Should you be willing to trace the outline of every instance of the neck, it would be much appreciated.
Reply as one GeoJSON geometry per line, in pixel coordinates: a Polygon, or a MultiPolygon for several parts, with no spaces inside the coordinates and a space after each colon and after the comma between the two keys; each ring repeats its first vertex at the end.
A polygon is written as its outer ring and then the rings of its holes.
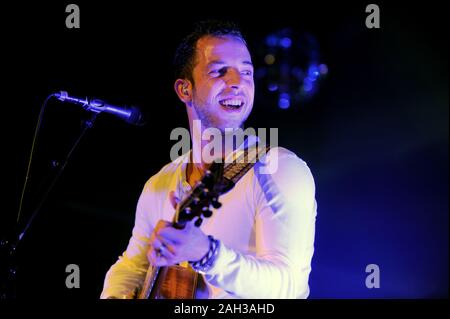
{"type": "MultiPolygon", "coordinates": [[[[220,139],[218,138],[217,134],[211,135],[211,133],[216,133],[220,132],[218,129],[214,130],[209,130],[201,125],[201,121],[190,121],[190,129],[192,140],[192,152],[190,161],[195,165],[195,167],[202,171],[206,170],[211,165],[213,161],[220,158],[223,159],[235,150],[240,145],[235,145],[235,143],[227,143],[225,142],[227,138],[224,133],[220,133],[220,139]]],[[[233,132],[230,132],[231,139],[229,140],[233,141],[232,136],[233,132]]]]}

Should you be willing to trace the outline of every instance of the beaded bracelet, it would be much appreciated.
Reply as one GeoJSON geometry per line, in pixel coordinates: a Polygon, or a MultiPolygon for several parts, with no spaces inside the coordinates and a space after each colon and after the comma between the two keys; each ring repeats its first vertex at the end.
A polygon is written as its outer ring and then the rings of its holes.
{"type": "Polygon", "coordinates": [[[199,272],[206,272],[212,268],[216,259],[217,255],[219,251],[219,244],[220,244],[219,240],[214,239],[214,237],[210,235],[208,235],[209,243],[210,241],[210,246],[208,251],[204,257],[199,260],[195,262],[189,261],[191,262],[189,262],[193,269],[199,272]]]}

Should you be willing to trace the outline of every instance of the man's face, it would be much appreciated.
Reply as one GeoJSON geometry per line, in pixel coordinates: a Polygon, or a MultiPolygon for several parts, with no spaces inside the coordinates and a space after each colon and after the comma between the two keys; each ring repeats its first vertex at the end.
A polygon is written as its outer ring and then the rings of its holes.
{"type": "Polygon", "coordinates": [[[214,127],[220,129],[223,133],[225,128],[239,128],[248,117],[253,107],[254,95],[253,67],[248,49],[240,39],[231,36],[221,37],[206,36],[198,40],[193,74],[194,84],[192,104],[194,116],[201,120],[203,128],[214,127]]]}

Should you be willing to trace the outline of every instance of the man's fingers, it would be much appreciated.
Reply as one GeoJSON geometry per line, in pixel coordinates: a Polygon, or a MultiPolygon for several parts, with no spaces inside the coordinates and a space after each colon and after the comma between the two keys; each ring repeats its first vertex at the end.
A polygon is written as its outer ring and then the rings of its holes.
{"type": "Polygon", "coordinates": [[[183,241],[183,231],[181,230],[176,229],[172,227],[161,228],[157,233],[157,236],[159,240],[160,240],[166,244],[177,244],[183,241]]]}
{"type": "Polygon", "coordinates": [[[155,231],[156,231],[162,228],[169,227],[173,224],[172,223],[168,221],[163,220],[159,220],[156,226],[155,227],[155,231]]]}
{"type": "Polygon", "coordinates": [[[171,251],[169,248],[164,245],[162,245],[158,248],[154,248],[154,247],[149,251],[148,256],[149,262],[154,266],[166,266],[175,264],[174,260],[175,256],[171,251]]]}
{"type": "Polygon", "coordinates": [[[160,248],[163,244],[163,243],[160,239],[156,237],[151,244],[152,248],[156,250],[160,248]]]}

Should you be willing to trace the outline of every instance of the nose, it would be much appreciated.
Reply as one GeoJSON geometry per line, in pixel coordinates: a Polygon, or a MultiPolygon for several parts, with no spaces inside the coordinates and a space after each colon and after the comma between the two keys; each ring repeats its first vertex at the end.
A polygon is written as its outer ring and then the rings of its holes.
{"type": "Polygon", "coordinates": [[[230,69],[228,77],[226,83],[227,81],[228,86],[234,89],[238,89],[241,87],[242,81],[241,75],[239,71],[233,68],[234,69],[230,69]]]}

